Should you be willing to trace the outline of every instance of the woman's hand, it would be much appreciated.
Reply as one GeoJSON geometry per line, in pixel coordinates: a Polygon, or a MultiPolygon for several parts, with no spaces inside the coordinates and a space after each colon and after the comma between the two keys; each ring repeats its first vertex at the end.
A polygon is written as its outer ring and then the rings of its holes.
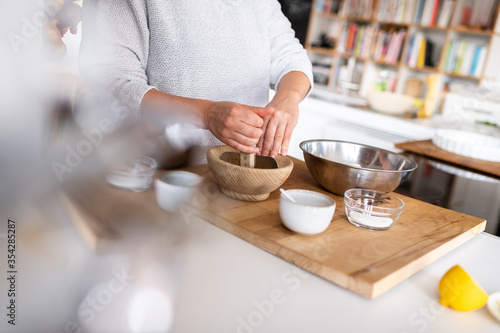
{"type": "Polygon", "coordinates": [[[275,112],[264,118],[263,131],[263,135],[257,144],[261,154],[267,156],[272,156],[274,159],[280,151],[283,156],[287,155],[289,145],[292,133],[298,121],[299,110],[298,105],[302,98],[299,94],[291,92],[284,93],[278,92],[267,106],[275,109],[275,112]]]}
{"type": "Polygon", "coordinates": [[[272,117],[275,108],[269,106],[265,108],[249,106],[231,102],[212,102],[205,113],[204,118],[205,128],[211,131],[218,139],[232,147],[242,152],[249,153],[259,153],[259,148],[253,146],[258,143],[263,134],[264,117],[272,117]]]}
{"type": "Polygon", "coordinates": [[[287,155],[292,133],[298,121],[299,111],[298,106],[301,100],[305,97],[311,86],[310,82],[306,75],[301,72],[292,71],[283,76],[281,80],[277,91],[273,99],[267,106],[275,109],[274,113],[264,118],[263,130],[264,134],[260,139],[257,145],[262,155],[276,157],[280,150],[283,157],[287,155]]]}

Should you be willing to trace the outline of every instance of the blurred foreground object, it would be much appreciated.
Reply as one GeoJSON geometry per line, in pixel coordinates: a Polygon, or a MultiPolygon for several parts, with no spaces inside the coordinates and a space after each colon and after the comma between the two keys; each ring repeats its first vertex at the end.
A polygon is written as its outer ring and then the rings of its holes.
{"type": "Polygon", "coordinates": [[[46,13],[50,14],[55,13],[47,18],[47,21],[42,30],[42,35],[45,55],[49,59],[59,59],[65,55],[67,49],[65,44],[62,39],[68,30],[73,34],[77,33],[77,27],[82,19],[82,10],[81,6],[71,0],[45,0],[43,4],[47,9],[46,13]]]}

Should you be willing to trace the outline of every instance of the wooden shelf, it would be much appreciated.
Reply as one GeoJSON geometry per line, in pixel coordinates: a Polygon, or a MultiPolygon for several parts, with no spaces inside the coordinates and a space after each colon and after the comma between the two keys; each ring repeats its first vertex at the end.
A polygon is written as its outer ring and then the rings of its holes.
{"type": "Polygon", "coordinates": [[[441,72],[439,68],[435,67],[426,66],[422,67],[413,67],[406,64],[402,65],[406,68],[410,70],[417,71],[421,71],[431,73],[439,73],[441,72]]]}
{"type": "Polygon", "coordinates": [[[402,28],[410,26],[410,24],[400,22],[384,21],[375,21],[373,22],[382,25],[388,25],[397,27],[401,27],[402,28]]]}
{"type": "Polygon", "coordinates": [[[446,27],[442,27],[436,26],[437,25],[432,26],[417,24],[411,24],[410,26],[417,29],[432,30],[442,31],[445,32],[449,30],[450,29],[446,27]]]}
{"type": "Polygon", "coordinates": [[[458,78],[474,80],[481,80],[481,77],[477,77],[473,76],[465,75],[454,73],[447,72],[443,72],[444,75],[450,76],[458,78]]]}
{"type": "Polygon", "coordinates": [[[372,62],[383,66],[398,67],[401,65],[401,62],[390,63],[388,62],[377,60],[369,60],[372,62]]]}
{"type": "Polygon", "coordinates": [[[490,30],[474,29],[468,28],[460,26],[456,26],[449,29],[451,30],[451,31],[460,33],[469,34],[480,35],[491,36],[493,33],[494,32],[490,30]]]}
{"type": "Polygon", "coordinates": [[[334,56],[336,53],[335,49],[330,49],[318,47],[313,47],[311,46],[307,48],[308,51],[316,53],[330,56],[334,56]]]}
{"type": "Polygon", "coordinates": [[[351,16],[347,16],[345,17],[341,17],[344,18],[344,19],[349,21],[366,22],[371,22],[373,21],[372,18],[357,17],[351,16]]]}

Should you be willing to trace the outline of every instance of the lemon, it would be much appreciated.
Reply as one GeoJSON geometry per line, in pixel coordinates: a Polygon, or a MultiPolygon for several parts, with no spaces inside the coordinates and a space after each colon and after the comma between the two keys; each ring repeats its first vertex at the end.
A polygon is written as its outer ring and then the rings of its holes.
{"type": "Polygon", "coordinates": [[[456,265],[449,270],[441,279],[439,285],[439,291],[441,296],[440,303],[444,306],[448,306],[459,311],[469,311],[479,309],[487,303],[488,295],[481,286],[477,284],[467,272],[463,268],[458,265],[456,265]]]}

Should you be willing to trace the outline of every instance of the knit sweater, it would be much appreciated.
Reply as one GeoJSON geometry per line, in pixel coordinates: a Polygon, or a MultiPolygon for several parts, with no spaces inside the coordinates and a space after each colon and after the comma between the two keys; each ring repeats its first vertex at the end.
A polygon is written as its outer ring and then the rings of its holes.
{"type": "MultiPolygon", "coordinates": [[[[80,71],[91,87],[106,87],[133,111],[138,111],[144,95],[153,88],[173,95],[217,101],[230,101],[255,106],[266,106],[269,98],[269,88],[276,88],[282,76],[292,71],[299,71],[307,74],[312,86],[312,75],[311,64],[304,49],[296,38],[288,20],[283,14],[277,0],[88,0],[84,2],[84,15],[80,61],[80,71]]],[[[198,145],[209,146],[221,143],[210,132],[203,130],[203,139],[198,145]]],[[[204,152],[200,150],[197,162],[204,162],[204,152]]]]}

